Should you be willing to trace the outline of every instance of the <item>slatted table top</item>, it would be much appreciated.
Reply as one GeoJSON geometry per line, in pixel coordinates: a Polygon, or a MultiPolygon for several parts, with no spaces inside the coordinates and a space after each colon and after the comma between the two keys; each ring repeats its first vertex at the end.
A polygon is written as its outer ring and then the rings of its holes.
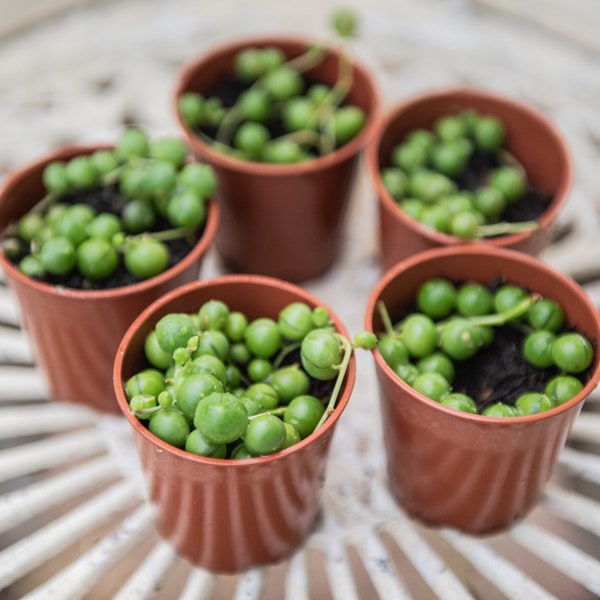
{"type": "MultiPolygon", "coordinates": [[[[524,521],[503,535],[480,539],[445,530],[429,530],[405,517],[387,491],[374,370],[367,353],[357,355],[359,376],[351,402],[335,438],[326,481],[320,524],[301,550],[285,563],[226,577],[191,568],[157,537],[129,430],[123,420],[49,400],[10,290],[0,283],[0,597],[5,598],[240,598],[336,598],[563,598],[590,599],[600,596],[600,393],[588,399],[537,509],[524,521]]],[[[128,0],[121,2],[65,2],[63,6],[80,5],[32,24],[41,15],[39,5],[30,15],[11,13],[14,33],[0,31],[0,177],[51,148],[73,141],[112,141],[125,123],[135,122],[157,135],[177,132],[170,99],[176,73],[186,60],[218,41],[265,32],[311,33],[326,37],[333,3],[305,0],[299,5],[271,0],[208,3],[189,0],[154,1],[128,0]]],[[[561,218],[561,236],[541,258],[582,282],[595,304],[600,306],[600,249],[598,215],[600,204],[600,64],[598,40],[590,33],[590,23],[598,23],[599,9],[589,0],[570,2],[567,16],[560,1],[511,2],[426,0],[416,3],[376,0],[354,3],[362,17],[360,35],[350,49],[378,75],[387,105],[414,93],[450,84],[469,84],[500,91],[534,105],[547,114],[565,135],[574,160],[575,184],[561,218]]],[[[362,329],[366,298],[381,273],[376,261],[376,220],[373,189],[363,169],[352,198],[344,256],[328,275],[305,286],[335,310],[352,332],[362,329]]],[[[202,270],[203,279],[223,272],[216,256],[210,254],[202,270]]]]}

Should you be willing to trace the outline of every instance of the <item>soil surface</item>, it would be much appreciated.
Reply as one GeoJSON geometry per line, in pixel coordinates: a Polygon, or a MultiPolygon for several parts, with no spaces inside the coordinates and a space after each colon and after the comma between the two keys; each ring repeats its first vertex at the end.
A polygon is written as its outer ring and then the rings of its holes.
{"type": "MultiPolygon", "coordinates": [[[[121,260],[119,267],[110,277],[103,280],[90,280],[84,277],[75,268],[71,273],[61,276],[47,274],[43,277],[36,277],[35,279],[54,285],[58,285],[75,289],[110,289],[133,284],[141,281],[126,270],[121,260]]],[[[119,215],[126,201],[125,197],[120,193],[116,185],[99,187],[69,195],[60,199],[60,203],[71,204],[80,203],[90,205],[97,213],[108,212],[119,215]]],[[[187,255],[195,245],[201,236],[203,229],[187,237],[163,242],[168,246],[170,253],[169,268],[175,265],[187,255]]],[[[172,225],[165,219],[159,218],[152,231],[172,229],[172,225]]],[[[24,251],[12,261],[17,265],[25,253],[24,251]]]]}
{"type": "MultiPolygon", "coordinates": [[[[507,206],[497,221],[514,222],[520,222],[538,219],[550,205],[553,196],[544,192],[528,180],[526,190],[522,197],[507,206]]],[[[458,188],[462,190],[474,191],[486,183],[489,173],[501,164],[497,154],[475,149],[471,156],[465,172],[459,177],[451,178],[456,183],[458,188]]],[[[384,166],[392,166],[390,161],[384,166]]]]}
{"type": "MultiPolygon", "coordinates": [[[[463,361],[453,361],[455,369],[455,377],[452,383],[452,391],[470,396],[476,402],[479,414],[488,406],[497,402],[513,404],[520,395],[529,392],[543,392],[548,381],[560,373],[556,367],[541,369],[533,366],[523,356],[522,346],[527,330],[526,324],[513,322],[499,327],[494,327],[494,339],[490,345],[481,349],[472,357],[463,361]]],[[[416,305],[412,304],[407,311],[394,317],[392,322],[397,323],[410,313],[418,312],[416,305]]],[[[506,282],[503,278],[495,278],[488,286],[492,292],[506,282]]],[[[574,375],[584,383],[589,379],[589,371],[574,375]]],[[[457,287],[464,283],[454,281],[457,287]]]]}
{"type": "MultiPolygon", "coordinates": [[[[219,98],[225,108],[229,108],[235,105],[240,95],[251,87],[251,83],[242,81],[233,76],[229,76],[217,85],[206,90],[199,91],[206,98],[219,98]]],[[[271,139],[275,139],[289,133],[284,127],[278,111],[274,111],[273,116],[267,120],[262,124],[268,129],[271,139]]],[[[212,126],[202,125],[195,130],[199,135],[215,140],[217,133],[217,128],[212,126]]],[[[314,84],[320,83],[301,73],[304,82],[303,93],[314,84]]],[[[306,147],[304,148],[318,155],[320,151],[316,148],[306,147]]],[[[231,137],[235,134],[235,128],[231,137]]],[[[341,106],[346,104],[342,101],[341,106]]]]}
{"type": "Polygon", "coordinates": [[[522,352],[523,332],[512,324],[494,328],[495,336],[491,345],[481,350],[473,357],[463,362],[455,361],[455,379],[453,383],[453,391],[467,394],[476,401],[480,413],[489,405],[499,402],[513,404],[520,395],[527,392],[543,392],[547,382],[559,373],[556,368],[540,369],[533,366],[524,359],[522,352]]]}
{"type": "MultiPolygon", "coordinates": [[[[499,221],[518,222],[538,219],[548,207],[552,199],[552,195],[543,192],[528,180],[528,186],[524,195],[516,201],[508,205],[500,217],[499,221]]],[[[474,191],[485,182],[491,170],[500,165],[499,159],[496,154],[475,150],[471,156],[466,172],[459,178],[455,180],[459,188],[474,191]]]]}

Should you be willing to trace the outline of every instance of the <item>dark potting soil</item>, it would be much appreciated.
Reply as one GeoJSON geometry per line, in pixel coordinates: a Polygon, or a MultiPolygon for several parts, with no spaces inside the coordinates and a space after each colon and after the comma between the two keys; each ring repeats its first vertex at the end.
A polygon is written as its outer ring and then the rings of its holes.
{"type": "MultiPolygon", "coordinates": [[[[326,408],[335,384],[335,379],[323,381],[310,377],[310,387],[308,394],[312,395],[320,400],[326,408]]],[[[301,365],[300,349],[290,352],[282,361],[281,366],[301,365]]]]}
{"type": "MultiPolygon", "coordinates": [[[[516,201],[508,205],[500,216],[499,221],[514,222],[520,222],[538,219],[548,208],[552,200],[552,195],[545,193],[528,180],[526,190],[523,196],[516,201]]],[[[454,180],[458,188],[463,190],[474,191],[486,183],[489,173],[501,164],[497,154],[475,149],[471,156],[465,172],[454,180]]],[[[392,166],[390,161],[384,166],[392,166]]]]}
{"type": "MultiPolygon", "coordinates": [[[[499,221],[516,222],[535,220],[547,209],[552,199],[552,195],[543,192],[529,180],[525,194],[515,202],[508,205],[500,217],[499,221]]],[[[477,149],[472,154],[466,170],[462,176],[455,179],[459,188],[474,191],[485,183],[491,170],[501,165],[497,154],[482,151],[477,149]]]]}
{"type": "MultiPolygon", "coordinates": [[[[226,109],[230,108],[235,105],[240,95],[251,87],[252,83],[245,82],[233,76],[228,76],[216,85],[200,92],[206,98],[219,98],[226,109]]],[[[274,111],[273,116],[262,124],[268,129],[271,139],[275,139],[288,133],[284,127],[280,116],[277,111],[274,111]]],[[[201,125],[195,130],[199,135],[215,140],[217,133],[217,127],[205,125],[201,125]]],[[[302,74],[301,74],[303,81],[303,93],[313,84],[320,83],[302,74]]],[[[316,154],[318,154],[318,148],[306,148],[316,154]]],[[[235,129],[231,137],[235,136],[235,129]]]]}
{"type": "Polygon", "coordinates": [[[512,324],[495,328],[494,340],[491,345],[481,350],[473,357],[465,361],[455,361],[455,378],[453,384],[453,391],[466,394],[475,400],[480,413],[488,406],[497,402],[513,404],[520,395],[527,392],[543,392],[548,381],[559,373],[557,368],[540,369],[533,366],[524,359],[522,352],[524,333],[512,324]]]}
{"type": "MultiPolygon", "coordinates": [[[[488,406],[497,402],[513,404],[520,395],[529,392],[543,392],[549,380],[561,373],[554,367],[542,369],[533,366],[523,356],[522,346],[526,334],[525,327],[517,322],[494,328],[494,339],[490,345],[481,349],[472,358],[462,361],[454,361],[455,375],[451,391],[469,395],[476,403],[480,414],[488,406]]],[[[407,311],[394,317],[392,323],[397,323],[410,313],[418,312],[416,305],[412,304],[407,311]]],[[[493,292],[506,281],[500,277],[490,282],[488,287],[493,292]]],[[[585,384],[589,378],[589,369],[575,376],[585,384]]],[[[454,281],[455,285],[460,286],[462,282],[454,281]]]]}
{"type": "MultiPolygon", "coordinates": [[[[91,280],[86,278],[75,269],[66,275],[58,276],[47,274],[42,277],[36,277],[35,279],[54,285],[76,289],[97,290],[117,288],[133,284],[141,281],[126,270],[121,259],[119,266],[111,276],[102,280],[91,280]]],[[[66,204],[74,204],[78,203],[90,205],[98,213],[107,212],[119,215],[127,200],[119,191],[117,185],[98,187],[62,197],[59,202],[66,204]]],[[[187,255],[195,245],[202,234],[202,229],[185,238],[180,238],[163,242],[168,246],[170,254],[169,268],[175,265],[187,255]]],[[[160,217],[151,231],[158,231],[172,229],[172,225],[165,219],[160,217]]],[[[26,253],[22,252],[14,258],[13,261],[16,265],[26,253]]]]}

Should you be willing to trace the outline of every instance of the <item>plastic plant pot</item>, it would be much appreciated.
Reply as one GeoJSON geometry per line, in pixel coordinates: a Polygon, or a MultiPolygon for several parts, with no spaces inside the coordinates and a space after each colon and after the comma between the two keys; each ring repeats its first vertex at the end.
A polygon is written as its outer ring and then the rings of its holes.
{"type": "Polygon", "coordinates": [[[565,323],[587,337],[596,349],[587,381],[581,391],[562,405],[537,414],[502,418],[471,414],[447,407],[421,394],[402,380],[387,364],[378,349],[373,354],[378,382],[389,485],[399,504],[411,515],[428,524],[453,527],[470,533],[483,534],[504,529],[526,516],[535,505],[565,443],[572,424],[583,404],[600,379],[600,358],[596,347],[600,336],[600,318],[596,309],[584,292],[574,281],[535,258],[520,252],[480,244],[438,248],[420,253],[399,263],[385,273],[373,290],[368,302],[365,321],[367,331],[380,332],[383,328],[378,303],[383,301],[391,315],[397,314],[413,300],[420,285],[433,278],[444,277],[454,281],[474,281],[488,285],[496,276],[557,301],[565,311],[565,323]]]}
{"type": "Polygon", "coordinates": [[[395,263],[415,253],[435,247],[456,245],[468,242],[421,224],[406,213],[385,189],[379,172],[389,161],[392,150],[410,131],[420,128],[429,129],[438,118],[469,108],[501,119],[506,129],[505,149],[517,159],[524,168],[529,181],[544,193],[552,196],[548,206],[537,220],[539,226],[535,229],[483,239],[486,244],[518,250],[537,256],[549,245],[556,230],[556,220],[570,190],[572,178],[571,159],[563,136],[543,114],[517,100],[481,89],[465,87],[438,90],[412,97],[393,106],[380,118],[366,153],[366,160],[369,177],[376,190],[379,222],[379,245],[381,266],[385,271],[395,263]]]}
{"type": "MultiPolygon", "coordinates": [[[[215,202],[210,202],[205,228],[198,242],[181,261],[158,275],[134,284],[109,289],[85,290],[53,285],[26,276],[4,254],[0,252],[0,266],[3,270],[8,284],[16,296],[24,329],[32,341],[35,361],[45,376],[51,397],[55,400],[82,404],[103,412],[119,413],[112,385],[112,367],[117,347],[127,328],[138,314],[151,302],[173,288],[198,278],[202,261],[213,240],[218,222],[218,207],[215,202]]],[[[7,178],[0,192],[0,232],[32,207],[45,195],[42,176],[45,166],[51,162],[91,153],[109,146],[93,146],[73,145],[60,148],[17,171],[7,178]]]]}
{"type": "Polygon", "coordinates": [[[145,366],[144,341],[161,317],[172,312],[194,313],[207,300],[222,300],[232,310],[242,311],[250,320],[260,317],[277,318],[280,311],[291,302],[299,301],[326,308],[337,331],[347,337],[345,327],[332,312],[312,295],[293,284],[265,276],[232,274],[186,285],[165,295],[142,312],[127,331],[118,349],[114,369],[114,383],[120,409],[131,426],[147,484],[150,501],[155,505],[157,527],[161,536],[170,542],[179,554],[195,565],[219,572],[233,572],[283,559],[295,551],[310,532],[318,514],[320,498],[332,436],[350,398],[355,379],[355,360],[352,355],[334,410],[318,429],[293,446],[273,454],[239,460],[204,457],[177,448],[159,439],[131,412],[124,389],[124,381],[145,366]]]}
{"type": "MultiPolygon", "coordinates": [[[[186,123],[177,109],[177,99],[186,92],[205,92],[233,73],[234,56],[244,48],[273,46],[281,49],[288,58],[297,56],[308,49],[309,40],[286,37],[265,37],[232,42],[211,49],[185,65],[176,82],[174,96],[177,119],[194,152],[215,169],[219,180],[217,196],[221,210],[221,220],[215,243],[218,252],[226,268],[232,271],[268,275],[299,283],[323,275],[335,263],[343,244],[344,224],[360,152],[371,136],[379,104],[379,97],[374,78],[366,68],[353,61],[353,78],[347,101],[365,110],[367,120],[359,134],[333,152],[314,159],[292,164],[273,164],[240,159],[221,152],[201,138],[186,123]]],[[[337,48],[328,47],[325,59],[305,74],[312,80],[333,86],[338,76],[339,56],[337,48]]]]}

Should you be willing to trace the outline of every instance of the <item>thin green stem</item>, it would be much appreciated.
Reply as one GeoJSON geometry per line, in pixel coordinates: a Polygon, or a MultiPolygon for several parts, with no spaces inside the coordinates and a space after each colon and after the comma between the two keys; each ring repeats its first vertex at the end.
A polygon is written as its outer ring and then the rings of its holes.
{"type": "Polygon", "coordinates": [[[156,406],[137,410],[132,410],[132,413],[138,418],[145,419],[162,409],[163,407],[159,405],[156,406]]]}
{"type": "Polygon", "coordinates": [[[334,109],[332,104],[326,103],[319,108],[319,128],[323,134],[320,137],[320,142],[319,150],[321,155],[327,155],[334,151],[335,147],[335,134],[333,128],[333,118],[334,109]]]}
{"type": "Polygon", "coordinates": [[[540,296],[536,294],[532,294],[517,304],[512,308],[506,311],[485,317],[474,318],[475,324],[482,325],[486,325],[499,326],[520,318],[526,314],[530,306],[539,300],[540,296]]]}
{"type": "Polygon", "coordinates": [[[526,171],[521,162],[511,153],[505,149],[501,149],[499,152],[500,159],[502,164],[508,165],[516,168],[520,171],[523,176],[526,176],[526,171]]]}
{"type": "Polygon", "coordinates": [[[219,126],[215,135],[215,142],[229,146],[234,132],[237,127],[243,120],[243,116],[238,106],[234,105],[225,114],[219,126]]]}
{"type": "Polygon", "coordinates": [[[124,245],[149,238],[160,241],[168,241],[185,237],[193,231],[186,228],[174,228],[171,229],[153,232],[146,232],[136,235],[128,236],[125,241],[124,245]]]}
{"type": "Polygon", "coordinates": [[[316,131],[309,129],[304,129],[285,134],[272,140],[273,142],[286,141],[292,141],[300,145],[311,145],[318,146],[321,139],[321,137],[316,131]]]}
{"type": "MultiPolygon", "coordinates": [[[[27,212],[26,214],[32,214],[43,213],[59,199],[59,197],[52,193],[48,193],[31,208],[27,212]]],[[[17,231],[19,220],[11,222],[6,228],[5,231],[5,237],[10,237],[15,235],[17,231]]]]}
{"type": "Polygon", "coordinates": [[[29,214],[33,214],[37,213],[44,212],[57,201],[59,197],[52,193],[48,193],[29,210],[29,214]]]}
{"type": "Polygon", "coordinates": [[[281,364],[284,358],[291,353],[299,348],[302,343],[298,342],[296,343],[288,344],[281,349],[275,359],[273,360],[272,365],[273,369],[278,368],[281,364]]]}
{"type": "Polygon", "coordinates": [[[284,414],[286,409],[287,409],[287,405],[283,406],[281,406],[255,414],[248,417],[249,420],[268,414],[279,416],[284,414]]]}
{"type": "Polygon", "coordinates": [[[380,300],[377,304],[377,308],[379,312],[386,334],[391,335],[395,335],[395,330],[388,311],[386,306],[384,302],[380,300]]]}
{"type": "Polygon", "coordinates": [[[352,62],[344,52],[340,50],[339,59],[339,73],[338,78],[332,89],[333,104],[338,105],[344,100],[352,86],[353,76],[353,66],[352,62]]]}
{"type": "Polygon", "coordinates": [[[491,237],[496,236],[535,230],[539,227],[538,221],[524,221],[522,222],[500,222],[487,225],[483,225],[478,228],[476,237],[479,238],[491,237]]]}
{"type": "Polygon", "coordinates": [[[315,427],[314,431],[318,430],[333,412],[344,380],[352,353],[352,345],[344,336],[337,334],[337,336],[343,346],[344,352],[342,361],[338,367],[338,374],[336,378],[335,384],[328,402],[327,406],[323,415],[315,427]]]}
{"type": "Polygon", "coordinates": [[[115,184],[119,179],[121,175],[129,163],[125,163],[120,165],[111,171],[107,173],[102,177],[101,181],[103,186],[109,186],[115,184]]]}
{"type": "Polygon", "coordinates": [[[480,326],[500,326],[520,318],[526,314],[530,306],[539,300],[540,296],[536,294],[531,294],[518,303],[513,307],[503,312],[474,317],[468,317],[468,320],[475,325],[480,326]]]}
{"type": "Polygon", "coordinates": [[[323,60],[325,53],[325,47],[318,45],[312,45],[302,54],[292,59],[288,60],[285,64],[285,66],[289,67],[299,72],[304,72],[319,64],[323,60]]]}

